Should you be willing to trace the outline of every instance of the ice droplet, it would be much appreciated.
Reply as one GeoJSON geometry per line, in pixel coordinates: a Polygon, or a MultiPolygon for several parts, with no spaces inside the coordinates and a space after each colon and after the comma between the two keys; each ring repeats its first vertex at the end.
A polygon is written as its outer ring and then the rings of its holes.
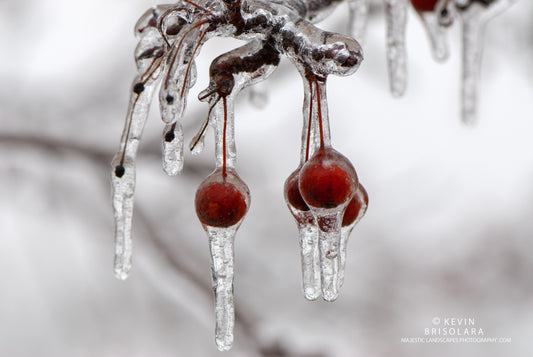
{"type": "Polygon", "coordinates": [[[385,0],[386,10],[387,34],[387,57],[388,65],[390,90],[393,96],[400,97],[405,93],[407,77],[406,59],[405,38],[408,0],[385,0]]]}

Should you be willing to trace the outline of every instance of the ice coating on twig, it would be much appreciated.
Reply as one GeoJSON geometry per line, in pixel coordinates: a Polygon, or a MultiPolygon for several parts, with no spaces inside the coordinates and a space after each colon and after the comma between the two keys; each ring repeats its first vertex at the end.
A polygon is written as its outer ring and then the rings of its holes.
{"type": "Polygon", "coordinates": [[[207,40],[205,29],[208,25],[199,20],[199,22],[184,26],[180,33],[180,36],[174,40],[168,55],[167,62],[168,70],[162,84],[159,95],[160,108],[162,120],[167,124],[170,124],[181,119],[185,110],[187,98],[189,90],[194,84],[196,77],[196,70],[193,61],[204,41],[207,40]]]}
{"type": "Polygon", "coordinates": [[[387,31],[386,39],[387,47],[387,56],[390,90],[393,96],[400,97],[405,93],[407,77],[405,41],[405,36],[407,17],[408,0],[385,0],[387,31]]]}
{"type": "MultiPolygon", "coordinates": [[[[320,265],[320,276],[322,297],[327,301],[333,301],[338,297],[340,284],[340,260],[339,251],[340,247],[342,218],[347,204],[355,192],[357,176],[348,160],[331,148],[325,80],[319,80],[304,72],[304,78],[309,81],[309,87],[312,94],[311,99],[317,105],[309,105],[311,110],[316,111],[317,115],[310,115],[310,127],[318,141],[309,135],[307,136],[310,143],[314,143],[308,147],[315,147],[315,152],[306,162],[300,171],[299,184],[300,193],[312,212],[318,229],[318,253],[320,265]],[[346,195],[341,201],[321,204],[320,199],[315,201],[316,195],[307,191],[311,185],[312,189],[322,190],[321,184],[330,185],[319,178],[326,172],[331,172],[337,175],[339,171],[343,173],[342,186],[348,185],[346,195]],[[323,182],[318,186],[314,186],[314,182],[323,182]],[[349,179],[350,184],[346,183],[345,179],[349,179]]],[[[308,268],[303,261],[303,269],[308,268]]]]}
{"type": "Polygon", "coordinates": [[[433,58],[437,61],[441,62],[446,60],[449,56],[449,51],[443,27],[439,23],[440,16],[434,11],[430,12],[418,12],[421,18],[427,33],[430,39],[433,58]]]}
{"type": "Polygon", "coordinates": [[[354,38],[361,44],[363,44],[365,36],[368,19],[369,4],[369,0],[349,0],[349,34],[354,38]]]}
{"type": "Polygon", "coordinates": [[[163,139],[162,143],[163,149],[163,167],[166,174],[170,176],[176,176],[183,168],[184,163],[183,156],[183,131],[179,122],[176,122],[172,124],[166,125],[163,134],[163,139]]]}

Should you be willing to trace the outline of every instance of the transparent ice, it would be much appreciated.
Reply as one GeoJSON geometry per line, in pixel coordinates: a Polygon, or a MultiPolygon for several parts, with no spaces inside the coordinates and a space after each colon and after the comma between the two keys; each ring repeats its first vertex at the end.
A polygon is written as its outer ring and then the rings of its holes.
{"type": "Polygon", "coordinates": [[[364,44],[364,39],[367,25],[369,8],[369,0],[349,0],[349,33],[353,38],[357,39],[360,44],[364,44]]]}
{"type": "Polygon", "coordinates": [[[471,0],[469,1],[457,1],[456,6],[462,22],[462,46],[463,52],[462,59],[463,63],[462,68],[462,119],[464,123],[469,124],[475,123],[477,119],[477,96],[483,46],[483,34],[485,26],[488,20],[501,12],[517,1],[515,0],[494,0],[487,5],[471,0]]]}
{"type": "Polygon", "coordinates": [[[400,97],[405,93],[407,77],[406,59],[405,36],[407,18],[408,0],[385,0],[387,31],[386,39],[387,47],[387,56],[390,90],[393,96],[400,97]]]}
{"type": "MultiPolygon", "coordinates": [[[[444,26],[442,25],[441,16],[442,9],[438,3],[434,11],[429,11],[419,12],[419,15],[423,23],[430,40],[433,58],[437,61],[441,62],[447,60],[449,56],[449,50],[445,35],[444,26]]],[[[447,1],[448,0],[441,0],[440,3],[447,1]]]]}

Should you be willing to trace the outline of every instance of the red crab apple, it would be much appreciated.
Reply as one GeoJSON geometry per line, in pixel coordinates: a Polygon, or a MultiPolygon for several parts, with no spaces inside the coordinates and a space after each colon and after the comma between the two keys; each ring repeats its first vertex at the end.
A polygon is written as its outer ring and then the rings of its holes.
{"type": "Polygon", "coordinates": [[[218,169],[206,178],[200,185],[196,193],[195,202],[196,212],[201,223],[207,226],[218,227],[229,227],[239,223],[247,212],[250,200],[249,189],[239,176],[231,169],[227,169],[224,173],[222,169],[218,169]]]}
{"type": "Polygon", "coordinates": [[[359,182],[354,168],[349,160],[337,151],[329,147],[323,147],[318,149],[302,168],[299,177],[299,190],[304,200],[308,206],[315,208],[332,209],[347,203],[354,195],[359,182]]]}

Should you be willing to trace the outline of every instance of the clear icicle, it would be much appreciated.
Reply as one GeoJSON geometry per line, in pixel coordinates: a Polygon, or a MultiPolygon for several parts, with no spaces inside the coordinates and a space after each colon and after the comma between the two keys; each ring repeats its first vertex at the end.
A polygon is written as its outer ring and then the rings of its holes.
{"type": "Polygon", "coordinates": [[[298,190],[298,176],[301,166],[296,171],[292,173],[286,181],[284,190],[285,200],[290,211],[295,219],[298,228],[302,273],[302,285],[305,298],[309,300],[316,300],[321,294],[320,260],[318,242],[318,228],[313,214],[303,200],[298,190]]]}
{"type": "Polygon", "coordinates": [[[432,51],[432,54],[435,60],[441,62],[446,60],[449,56],[449,51],[443,27],[439,24],[439,15],[435,12],[424,11],[419,13],[422,20],[427,33],[430,39],[432,51]]]}
{"type": "Polygon", "coordinates": [[[321,293],[321,279],[320,260],[318,242],[318,229],[311,212],[306,212],[300,214],[300,221],[298,223],[298,228],[300,241],[302,272],[303,289],[305,298],[312,301],[317,299],[321,293]],[[307,223],[299,223],[305,219],[307,223]]]}
{"type": "MultiPolygon", "coordinates": [[[[132,242],[131,235],[135,185],[135,160],[139,143],[148,114],[150,104],[156,84],[155,78],[151,77],[144,85],[144,90],[138,94],[132,91],[127,118],[121,141],[120,149],[115,156],[112,162],[113,169],[112,178],[112,191],[115,226],[115,255],[114,268],[115,276],[122,280],[126,279],[131,268],[132,242]]],[[[134,87],[140,82],[140,76],[134,82],[134,87]]]]}
{"type": "Polygon", "coordinates": [[[508,7],[516,2],[516,0],[495,0],[487,5],[471,1],[462,5],[456,5],[462,21],[462,38],[463,54],[462,58],[463,62],[462,75],[462,121],[467,124],[472,124],[476,122],[477,110],[477,94],[483,47],[483,34],[486,23],[490,18],[504,10],[508,7]]]}
{"type": "Polygon", "coordinates": [[[216,322],[215,335],[217,347],[221,351],[226,351],[230,349],[232,345],[234,336],[233,333],[235,319],[233,295],[234,265],[234,239],[237,227],[225,228],[219,228],[206,226],[205,228],[209,237],[210,251],[212,259],[212,267],[213,287],[215,295],[215,314],[216,322]]]}
{"type": "Polygon", "coordinates": [[[461,12],[463,38],[463,52],[462,83],[462,121],[467,124],[472,124],[476,122],[478,81],[481,63],[482,47],[482,35],[484,23],[482,20],[483,8],[474,3],[470,7],[461,12]]]}
{"type": "Polygon", "coordinates": [[[302,131],[300,161],[300,165],[298,169],[290,175],[286,181],[284,190],[285,200],[296,222],[298,229],[301,260],[302,280],[303,291],[306,299],[311,300],[316,300],[321,294],[320,260],[318,242],[318,228],[313,214],[303,200],[299,192],[298,185],[298,178],[299,172],[302,166],[315,149],[314,139],[316,130],[315,123],[312,116],[317,114],[313,107],[313,95],[310,82],[305,77],[305,70],[303,66],[297,65],[303,78],[304,88],[303,120],[302,131]]]}
{"type": "Polygon", "coordinates": [[[385,0],[386,10],[387,32],[387,57],[390,89],[393,96],[400,97],[405,93],[407,77],[405,41],[405,36],[407,17],[408,0],[385,0]]]}
{"type": "Polygon", "coordinates": [[[315,211],[317,222],[319,229],[319,248],[320,256],[322,295],[325,301],[333,301],[337,299],[339,293],[341,272],[339,248],[340,250],[342,214],[343,216],[343,207],[337,210],[319,214],[315,211]]]}
{"type": "Polygon", "coordinates": [[[174,176],[181,172],[184,163],[183,156],[183,132],[180,122],[175,122],[177,123],[166,125],[166,126],[163,132],[163,140],[162,144],[163,148],[163,168],[167,175],[174,176]]]}
{"type": "Polygon", "coordinates": [[[368,19],[369,4],[369,0],[349,0],[349,34],[354,38],[362,45],[364,41],[368,19]]]}
{"type": "MultiPolygon", "coordinates": [[[[340,254],[339,286],[342,287],[344,280],[344,276],[346,264],[347,248],[348,240],[350,236],[353,229],[364,216],[367,210],[368,206],[368,195],[365,190],[363,186],[359,183],[358,189],[354,198],[359,206],[359,210],[355,219],[352,223],[345,226],[344,223],[341,229],[340,254]]],[[[344,213],[347,214],[348,210],[344,213]]]]}

